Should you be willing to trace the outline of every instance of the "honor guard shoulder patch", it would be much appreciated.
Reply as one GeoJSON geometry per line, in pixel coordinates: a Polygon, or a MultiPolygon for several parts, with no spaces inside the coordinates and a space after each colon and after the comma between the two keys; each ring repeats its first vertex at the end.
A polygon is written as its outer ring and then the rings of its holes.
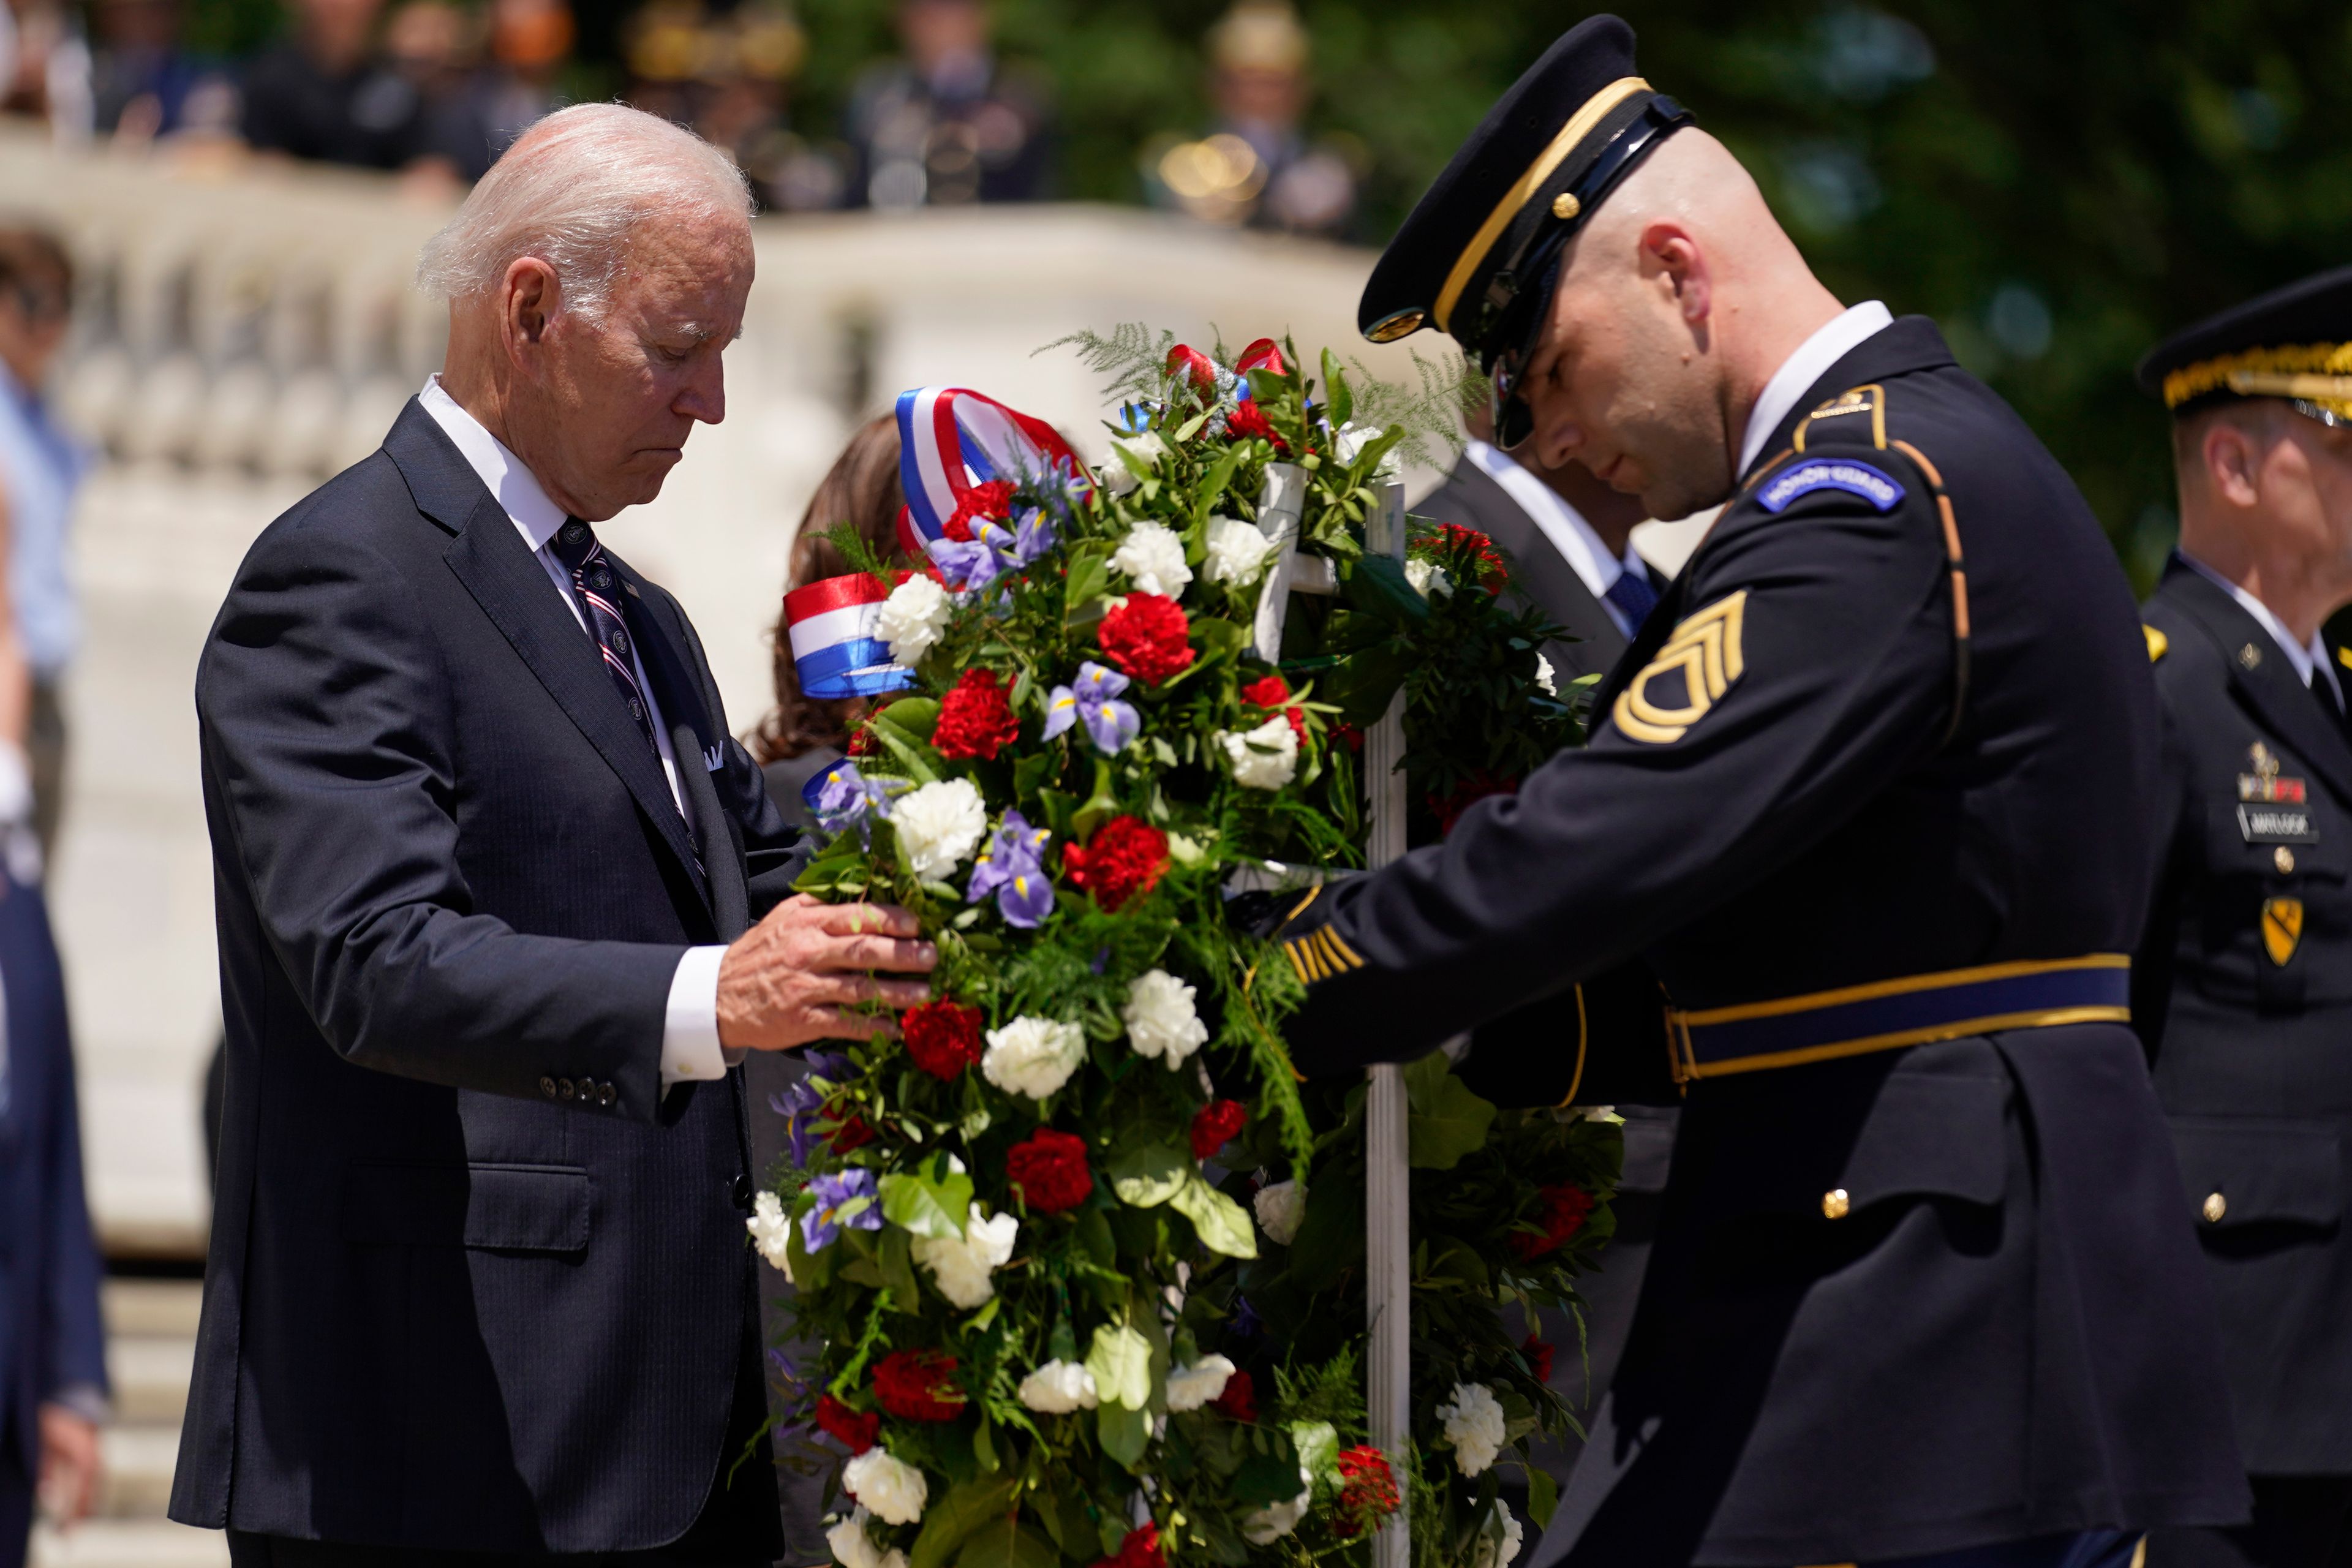
{"type": "Polygon", "coordinates": [[[1794,463],[1766,483],[1757,494],[1760,504],[1769,511],[1778,513],[1805,495],[1822,489],[1839,489],[1864,499],[1882,512],[1892,510],[1906,495],[1905,486],[1874,466],[1853,458],[1813,458],[1794,463]]]}
{"type": "Polygon", "coordinates": [[[1744,671],[1742,634],[1747,590],[1742,589],[1683,620],[1654,657],[1617,697],[1611,714],[1618,729],[1631,740],[1660,745],[1678,741],[1724,694],[1744,671]],[[1683,686],[1679,702],[1670,706],[1671,693],[1654,694],[1654,683],[1677,677],[1683,686]]]}

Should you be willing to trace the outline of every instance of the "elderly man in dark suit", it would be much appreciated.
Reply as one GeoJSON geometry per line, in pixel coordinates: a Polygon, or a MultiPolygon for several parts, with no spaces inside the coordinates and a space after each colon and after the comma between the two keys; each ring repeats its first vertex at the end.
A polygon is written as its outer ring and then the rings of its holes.
{"type": "Polygon", "coordinates": [[[244,561],[206,646],[196,683],[205,797],[215,852],[228,1060],[215,1227],[173,1517],[227,1531],[239,1564],[769,1563],[781,1544],[770,1468],[735,1462],[766,1419],[745,1221],[752,1207],[740,1053],[869,1030],[858,1006],[915,1003],[932,962],[904,910],[780,900],[798,856],[751,758],[731,738],[698,638],[675,600],[599,545],[592,524],[656,495],[693,426],[724,416],[720,353],[739,331],[753,267],[745,185],[723,154],[654,116],[604,104],[551,115],[515,144],[425,253],[419,281],[451,300],[447,366],[401,415],[381,449],[273,523],[244,561]]]}
{"type": "MultiPolygon", "coordinates": [[[[0,1568],[22,1563],[37,1490],[60,1521],[77,1520],[90,1508],[98,1474],[98,1433],[107,1407],[104,1339],[99,1302],[100,1263],[84,1196],[74,1074],[61,973],[40,890],[34,882],[0,870],[0,1190],[8,1199],[0,1223],[0,1568]]],[[[29,845],[29,825],[7,825],[0,837],[29,845]]],[[[9,857],[21,870],[38,860],[19,851],[9,857]]]]}

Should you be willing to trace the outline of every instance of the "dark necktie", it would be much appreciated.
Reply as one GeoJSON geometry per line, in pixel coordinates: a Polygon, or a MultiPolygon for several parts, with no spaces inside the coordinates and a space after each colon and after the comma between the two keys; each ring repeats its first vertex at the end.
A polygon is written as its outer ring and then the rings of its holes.
{"type": "Polygon", "coordinates": [[[1646,573],[1628,568],[1622,570],[1602,596],[1624,616],[1628,623],[1628,637],[1638,636],[1648,616],[1659,602],[1659,597],[1648,582],[1646,573]]]}
{"type": "MultiPolygon", "coordinates": [[[[588,630],[629,714],[635,720],[658,766],[662,759],[648,701],[636,679],[632,640],[617,601],[622,588],[589,524],[576,518],[567,519],[549,542],[549,548],[568,571],[585,614],[588,630]]],[[[697,872],[704,869],[698,849],[694,855],[697,872]]]]}

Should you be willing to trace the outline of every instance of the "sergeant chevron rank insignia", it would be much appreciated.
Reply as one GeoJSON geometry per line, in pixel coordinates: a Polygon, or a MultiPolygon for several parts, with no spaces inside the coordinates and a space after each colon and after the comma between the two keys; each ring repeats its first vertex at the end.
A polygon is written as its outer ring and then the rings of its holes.
{"type": "Polygon", "coordinates": [[[1743,589],[1683,620],[1654,658],[1617,697],[1612,714],[1617,728],[1631,740],[1660,745],[1678,741],[1743,674],[1742,632],[1747,590],[1743,589]],[[1669,677],[1679,677],[1682,689],[1678,705],[1667,706],[1673,691],[1653,695],[1653,685],[1669,677]]]}

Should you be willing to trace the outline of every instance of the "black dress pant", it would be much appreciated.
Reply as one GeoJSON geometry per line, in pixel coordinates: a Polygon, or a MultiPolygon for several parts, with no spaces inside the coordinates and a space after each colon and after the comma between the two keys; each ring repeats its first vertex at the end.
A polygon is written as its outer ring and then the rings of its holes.
{"type": "Polygon", "coordinates": [[[2251,1477],[2253,1501],[2251,1521],[2242,1527],[2161,1530],[2150,1535],[2146,1568],[2352,1568],[2352,1476],[2270,1477],[2251,1477]]]}

